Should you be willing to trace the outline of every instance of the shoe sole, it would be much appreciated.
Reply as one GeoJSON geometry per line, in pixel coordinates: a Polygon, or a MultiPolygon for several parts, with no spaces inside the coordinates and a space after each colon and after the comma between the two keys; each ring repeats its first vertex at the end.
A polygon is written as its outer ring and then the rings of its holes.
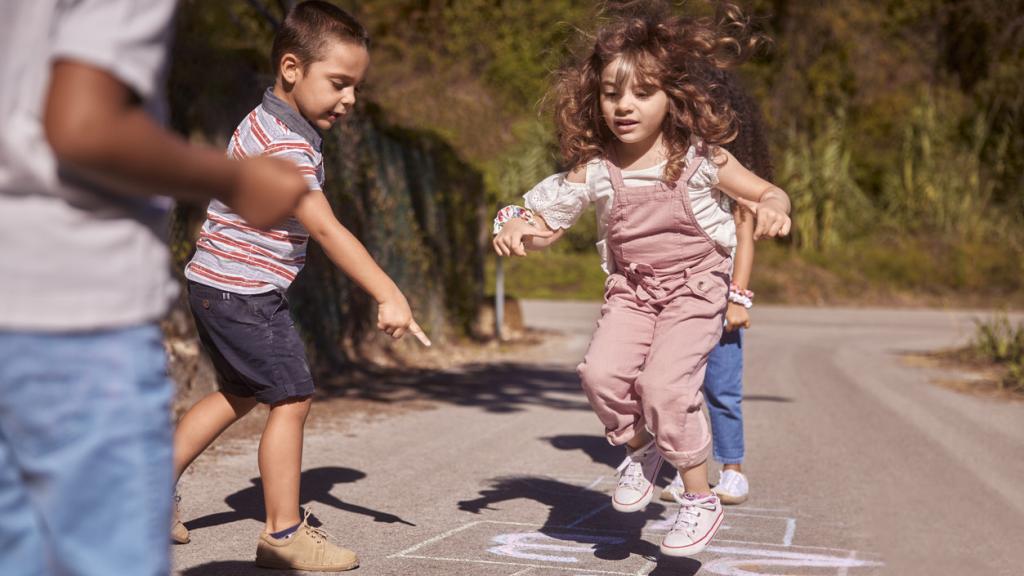
{"type": "Polygon", "coordinates": [[[262,563],[258,560],[254,563],[258,568],[281,570],[296,570],[316,572],[336,572],[352,570],[359,567],[359,562],[357,561],[346,565],[326,566],[299,564],[295,564],[267,562],[262,563]]]}
{"type": "Polygon", "coordinates": [[[748,500],[749,495],[736,496],[715,492],[722,504],[727,505],[738,505],[743,503],[748,500]]]}
{"type": "Polygon", "coordinates": [[[713,526],[699,543],[692,544],[684,547],[666,547],[663,541],[659,547],[661,553],[666,556],[675,557],[690,557],[698,554],[704,551],[707,546],[717,533],[721,525],[724,518],[724,512],[718,518],[713,526]]]}
{"type": "MultiPolygon", "coordinates": [[[[641,511],[645,509],[653,499],[655,486],[652,482],[646,492],[639,500],[633,503],[621,503],[615,499],[614,492],[612,499],[612,506],[616,511],[624,513],[631,513],[641,511]]],[[[655,470],[660,470],[665,459],[661,458],[655,468],[655,470]]]]}

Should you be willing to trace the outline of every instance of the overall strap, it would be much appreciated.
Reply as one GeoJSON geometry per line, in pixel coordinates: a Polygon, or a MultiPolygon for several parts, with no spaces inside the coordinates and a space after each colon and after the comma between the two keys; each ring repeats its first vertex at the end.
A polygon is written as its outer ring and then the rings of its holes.
{"type": "Polygon", "coordinates": [[[606,155],[604,162],[609,173],[609,176],[612,182],[614,191],[618,194],[625,186],[621,171],[614,163],[611,159],[610,155],[606,155]]]}

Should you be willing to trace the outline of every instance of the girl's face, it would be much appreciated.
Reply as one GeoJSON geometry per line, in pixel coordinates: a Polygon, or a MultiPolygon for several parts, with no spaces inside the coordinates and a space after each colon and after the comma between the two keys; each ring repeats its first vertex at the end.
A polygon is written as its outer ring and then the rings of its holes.
{"type": "Polygon", "coordinates": [[[643,82],[638,82],[636,73],[628,73],[622,69],[623,63],[622,58],[616,58],[604,67],[601,74],[601,85],[600,108],[606,125],[621,142],[630,145],[651,145],[656,142],[661,133],[662,124],[668,111],[668,96],[660,87],[643,82]]]}

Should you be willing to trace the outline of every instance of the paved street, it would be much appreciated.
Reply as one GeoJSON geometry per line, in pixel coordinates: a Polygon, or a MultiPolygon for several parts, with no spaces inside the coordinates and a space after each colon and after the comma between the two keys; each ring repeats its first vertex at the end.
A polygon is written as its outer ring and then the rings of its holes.
{"type": "MultiPolygon", "coordinates": [[[[583,353],[600,306],[596,303],[525,302],[527,324],[563,334],[515,361],[473,366],[406,384],[428,396],[411,409],[384,416],[319,416],[314,404],[304,455],[303,500],[338,541],[360,552],[360,575],[556,576],[717,574],[722,575],[1020,575],[1024,571],[1024,404],[963,395],[929,383],[930,379],[957,376],[905,363],[902,352],[929,350],[964,343],[973,331],[972,313],[931,311],[758,307],[746,341],[747,470],[753,491],[747,504],[728,508],[724,527],[710,549],[693,560],[661,560],[656,548],[675,510],[656,501],[643,513],[624,515],[611,511],[608,501],[621,451],[607,445],[580,389],[573,369],[583,353]]],[[[186,576],[273,574],[251,567],[263,509],[257,484],[256,437],[235,437],[200,458],[181,483],[184,516],[192,532],[192,544],[174,547],[176,573],[186,576]]]]}

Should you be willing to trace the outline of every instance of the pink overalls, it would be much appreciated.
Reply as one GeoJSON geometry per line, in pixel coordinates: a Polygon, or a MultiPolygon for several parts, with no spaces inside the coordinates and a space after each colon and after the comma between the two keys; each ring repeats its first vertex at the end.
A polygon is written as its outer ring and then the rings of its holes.
{"type": "Polygon", "coordinates": [[[709,353],[721,335],[731,264],[730,257],[723,255],[693,216],[687,184],[704,158],[697,155],[674,187],[661,182],[653,186],[625,187],[620,170],[611,161],[606,161],[615,194],[606,238],[617,270],[606,279],[603,313],[578,373],[591,405],[605,427],[608,440],[615,445],[626,444],[643,425],[653,434],[664,457],[679,468],[689,468],[707,460],[711,437],[701,408],[703,400],[701,389],[709,353]]]}

